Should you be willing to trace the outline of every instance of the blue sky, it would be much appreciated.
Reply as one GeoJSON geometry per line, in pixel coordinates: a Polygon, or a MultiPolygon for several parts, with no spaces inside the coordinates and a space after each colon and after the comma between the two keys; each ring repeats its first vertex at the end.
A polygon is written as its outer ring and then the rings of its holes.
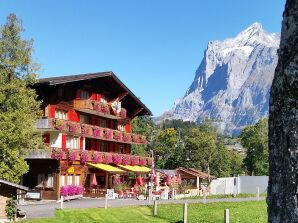
{"type": "Polygon", "coordinates": [[[193,80],[196,70],[199,65],[208,41],[216,39],[220,40],[234,36],[254,22],[260,22],[267,31],[280,33],[282,16],[285,0],[251,0],[247,1],[227,0],[146,0],[87,0],[83,1],[73,0],[0,0],[0,23],[3,24],[7,15],[12,12],[16,13],[23,21],[23,25],[26,30],[25,37],[34,39],[35,57],[42,67],[39,77],[44,77],[85,73],[101,71],[113,71],[152,111],[156,116],[171,108],[175,100],[183,96],[193,80]]]}

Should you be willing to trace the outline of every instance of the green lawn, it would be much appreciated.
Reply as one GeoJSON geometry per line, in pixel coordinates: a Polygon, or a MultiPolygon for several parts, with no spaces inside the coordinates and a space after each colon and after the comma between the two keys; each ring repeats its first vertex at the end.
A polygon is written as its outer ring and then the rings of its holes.
{"type": "MultiPolygon", "coordinates": [[[[110,208],[108,210],[100,209],[76,209],[57,211],[55,219],[41,219],[26,221],[24,222],[29,223],[86,223],[84,222],[91,223],[117,223],[160,222],[160,223],[169,222],[173,223],[182,222],[183,212],[183,205],[158,205],[158,217],[152,217],[152,208],[148,206],[138,207],[110,208]]],[[[230,210],[230,222],[235,223],[235,222],[248,223],[258,223],[267,222],[266,204],[265,201],[254,201],[252,202],[226,203],[194,204],[189,204],[188,215],[188,222],[202,222],[206,223],[217,222],[223,222],[224,209],[229,208],[230,210]]]]}

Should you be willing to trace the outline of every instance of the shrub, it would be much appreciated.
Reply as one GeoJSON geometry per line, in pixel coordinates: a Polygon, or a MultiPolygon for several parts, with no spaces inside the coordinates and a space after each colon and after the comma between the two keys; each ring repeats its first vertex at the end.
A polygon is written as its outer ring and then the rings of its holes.
{"type": "Polygon", "coordinates": [[[7,200],[6,203],[5,209],[6,215],[8,220],[12,221],[15,220],[17,205],[16,198],[14,195],[13,197],[7,200]]]}
{"type": "Polygon", "coordinates": [[[58,148],[54,148],[53,150],[52,148],[51,157],[53,159],[62,160],[64,155],[64,151],[62,149],[58,148]]]}

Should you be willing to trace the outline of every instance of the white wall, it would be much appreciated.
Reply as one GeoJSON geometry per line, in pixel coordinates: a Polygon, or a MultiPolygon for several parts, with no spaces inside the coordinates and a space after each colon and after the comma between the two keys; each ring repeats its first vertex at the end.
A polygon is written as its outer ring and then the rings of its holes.
{"type": "Polygon", "coordinates": [[[50,146],[56,148],[62,148],[62,133],[51,132],[50,135],[50,146]]]}
{"type": "Polygon", "coordinates": [[[210,194],[230,194],[237,193],[235,194],[242,193],[256,193],[258,186],[260,189],[260,193],[265,193],[267,192],[268,180],[268,176],[239,176],[241,177],[218,178],[212,181],[210,185],[210,194]]]}

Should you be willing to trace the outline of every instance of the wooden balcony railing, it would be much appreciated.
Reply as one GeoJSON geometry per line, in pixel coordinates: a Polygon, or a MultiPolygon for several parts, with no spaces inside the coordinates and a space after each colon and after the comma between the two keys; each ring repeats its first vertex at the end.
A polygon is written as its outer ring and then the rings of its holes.
{"type": "Polygon", "coordinates": [[[119,164],[124,165],[130,165],[151,166],[152,164],[152,159],[149,157],[144,157],[127,154],[112,153],[95,151],[79,150],[74,150],[68,149],[64,150],[59,148],[51,148],[51,158],[56,159],[62,161],[68,161],[68,163],[79,162],[82,164],[86,164],[87,162],[98,163],[110,164],[119,165],[119,164]]]}
{"type": "Polygon", "coordinates": [[[93,138],[108,141],[118,142],[130,144],[147,144],[146,136],[130,133],[120,131],[87,124],[83,124],[75,122],[65,120],[55,119],[42,119],[42,121],[38,120],[36,122],[36,128],[43,131],[47,130],[48,131],[55,131],[64,132],[76,135],[82,135],[88,138],[93,138]]]}
{"type": "Polygon", "coordinates": [[[74,109],[82,112],[99,116],[111,119],[126,119],[127,117],[127,112],[125,108],[121,108],[120,112],[117,113],[109,104],[93,100],[85,100],[79,99],[81,100],[74,100],[74,109]]]}

